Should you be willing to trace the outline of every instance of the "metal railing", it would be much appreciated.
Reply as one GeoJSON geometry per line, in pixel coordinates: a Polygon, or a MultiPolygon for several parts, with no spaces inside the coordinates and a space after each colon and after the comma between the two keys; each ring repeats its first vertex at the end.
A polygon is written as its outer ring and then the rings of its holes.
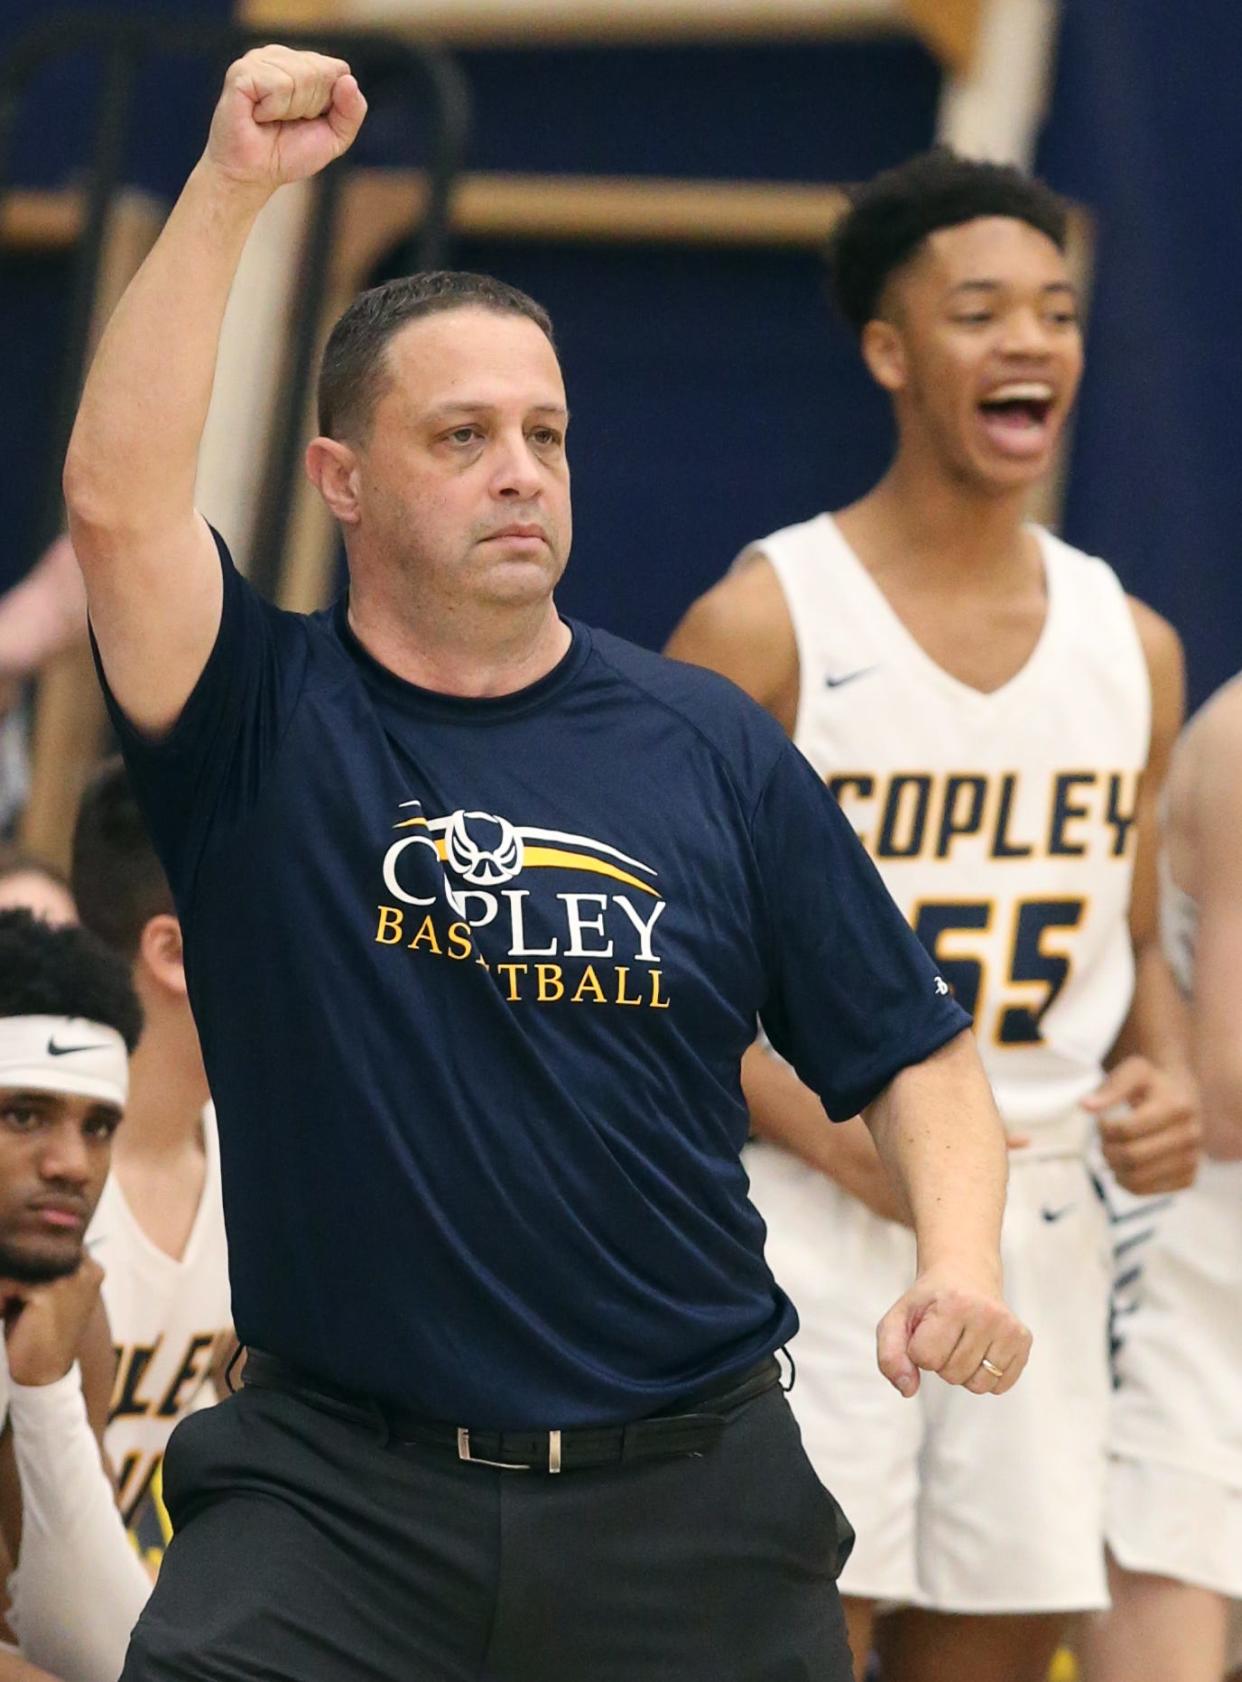
{"type": "MultiPolygon", "coordinates": [[[[75,252],[70,304],[49,439],[47,482],[39,501],[33,553],[39,553],[61,527],[60,471],[76,411],[88,348],[109,207],[122,181],[137,75],[144,62],[164,54],[191,55],[225,64],[271,36],[232,24],[131,13],[69,10],[48,15],[17,40],[0,62],[0,201],[7,190],[12,149],[27,92],[39,71],[87,50],[101,58],[103,74],[85,178],[85,217],[75,252]]],[[[431,118],[426,201],[401,262],[412,270],[442,266],[447,248],[451,190],[462,164],[470,121],[466,84],[455,62],[446,53],[378,33],[283,30],[281,41],[345,57],[365,87],[372,106],[407,90],[424,102],[431,118]]],[[[327,286],[347,156],[318,175],[297,290],[287,360],[279,389],[262,496],[255,527],[250,575],[261,590],[274,592],[292,510],[303,423],[327,286]]]]}

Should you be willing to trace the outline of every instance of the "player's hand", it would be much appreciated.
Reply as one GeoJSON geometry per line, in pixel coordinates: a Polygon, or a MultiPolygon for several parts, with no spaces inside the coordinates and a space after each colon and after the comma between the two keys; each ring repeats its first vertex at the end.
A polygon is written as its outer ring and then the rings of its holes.
{"type": "Polygon", "coordinates": [[[1103,1156],[1122,1187],[1137,1195],[1151,1195],[1183,1190],[1194,1182],[1201,1150],[1202,1135],[1197,1094],[1190,1080],[1165,1072],[1142,1056],[1129,1056],[1114,1068],[1100,1087],[1084,1101],[1084,1108],[1097,1115],[1103,1156]]]}
{"type": "Polygon", "coordinates": [[[5,1343],[10,1374],[14,1382],[31,1387],[53,1383],[66,1375],[77,1358],[84,1332],[98,1301],[104,1273],[98,1262],[85,1255],[75,1273],[48,1284],[28,1285],[0,1279],[0,1300],[4,1304],[5,1343]]]}
{"type": "Polygon", "coordinates": [[[274,45],[253,49],[230,66],[212,120],[204,161],[233,181],[270,189],[313,176],[350,148],[366,114],[367,104],[345,60],[274,45]]]}
{"type": "Polygon", "coordinates": [[[918,1392],[921,1371],[934,1372],[946,1382],[980,1394],[1003,1394],[1014,1386],[1027,1362],[1032,1336],[1003,1301],[993,1279],[957,1265],[943,1264],[927,1269],[881,1320],[877,1332],[877,1359],[882,1374],[908,1399],[918,1392]],[[999,1376],[982,1365],[985,1359],[999,1371],[999,1376]]]}

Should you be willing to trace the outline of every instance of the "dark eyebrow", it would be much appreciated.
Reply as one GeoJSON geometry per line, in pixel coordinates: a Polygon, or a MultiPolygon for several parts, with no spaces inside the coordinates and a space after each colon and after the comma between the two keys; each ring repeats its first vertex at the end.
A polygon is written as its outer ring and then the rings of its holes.
{"type": "Polygon", "coordinates": [[[48,1108],[53,1106],[59,1094],[49,1092],[43,1089],[13,1089],[5,1088],[0,1090],[0,1105],[9,1105],[20,1103],[39,1108],[48,1108]]]}
{"type": "MultiPolygon", "coordinates": [[[[426,418],[433,421],[457,414],[486,414],[495,412],[495,405],[482,402],[472,402],[468,400],[452,401],[438,405],[426,412],[426,418]]],[[[533,404],[528,412],[551,415],[568,422],[568,410],[564,405],[549,403],[533,404]]]]}
{"type": "Polygon", "coordinates": [[[104,1102],[93,1105],[86,1119],[92,1121],[104,1121],[110,1123],[115,1127],[119,1125],[123,1119],[123,1111],[113,1104],[104,1102]]]}
{"type": "MultiPolygon", "coordinates": [[[[1006,289],[1006,283],[993,279],[971,279],[957,283],[949,289],[949,296],[971,291],[983,292],[992,295],[1006,289]]],[[[1050,281],[1040,288],[1041,294],[1064,293],[1076,298],[1076,289],[1068,280],[1050,281]]]]}

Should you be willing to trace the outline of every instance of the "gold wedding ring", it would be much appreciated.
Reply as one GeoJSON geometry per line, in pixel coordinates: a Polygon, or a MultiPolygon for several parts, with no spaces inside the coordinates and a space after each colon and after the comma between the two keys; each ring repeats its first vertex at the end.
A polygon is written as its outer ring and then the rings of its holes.
{"type": "Polygon", "coordinates": [[[1003,1370],[985,1357],[981,1361],[980,1365],[981,1369],[986,1371],[997,1379],[1003,1378],[1003,1370]]]}

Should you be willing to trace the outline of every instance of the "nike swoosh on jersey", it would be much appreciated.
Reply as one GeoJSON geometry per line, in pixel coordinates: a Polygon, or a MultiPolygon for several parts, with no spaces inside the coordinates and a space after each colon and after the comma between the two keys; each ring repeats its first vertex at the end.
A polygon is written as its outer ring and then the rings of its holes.
{"type": "Polygon", "coordinates": [[[1044,1221],[1050,1224],[1060,1220],[1065,1215],[1071,1211],[1076,1205],[1071,1203],[1056,1209],[1050,1209],[1042,1206],[1040,1212],[1044,1221]]]}
{"type": "Polygon", "coordinates": [[[78,1052],[108,1049],[107,1046],[96,1043],[92,1044],[64,1046],[55,1045],[54,1038],[49,1038],[47,1045],[47,1054],[54,1057],[72,1054],[78,1052]]]}
{"type": "Polygon", "coordinates": [[[825,674],[825,685],[830,688],[837,688],[869,674],[879,669],[874,665],[865,668],[861,668],[839,675],[825,674]]]}

